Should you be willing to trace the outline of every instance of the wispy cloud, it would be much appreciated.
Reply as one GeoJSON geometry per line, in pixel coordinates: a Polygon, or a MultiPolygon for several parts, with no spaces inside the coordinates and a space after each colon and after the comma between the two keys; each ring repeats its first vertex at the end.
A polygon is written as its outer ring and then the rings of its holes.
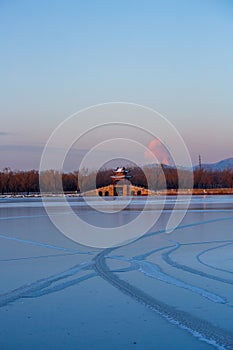
{"type": "Polygon", "coordinates": [[[10,132],[6,132],[0,131],[0,136],[7,136],[12,134],[10,132]]]}
{"type": "MultiPolygon", "coordinates": [[[[38,146],[20,145],[0,145],[0,151],[6,151],[23,152],[42,152],[43,148],[44,147],[38,146]]],[[[0,135],[1,137],[1,133],[0,135]]]]}

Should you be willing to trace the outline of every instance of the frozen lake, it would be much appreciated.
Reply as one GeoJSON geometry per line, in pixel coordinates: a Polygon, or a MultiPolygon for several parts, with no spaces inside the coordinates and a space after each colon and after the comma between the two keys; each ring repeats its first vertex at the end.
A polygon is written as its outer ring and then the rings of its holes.
{"type": "MultiPolygon", "coordinates": [[[[158,350],[177,349],[233,349],[233,196],[194,196],[191,201],[191,205],[182,222],[172,233],[166,234],[164,230],[175,201],[174,197],[167,198],[164,209],[158,221],[149,232],[136,241],[124,246],[102,250],[83,246],[70,240],[56,229],[47,215],[39,198],[24,199],[8,198],[0,198],[0,274],[1,278],[0,291],[0,349],[44,349],[85,349],[115,350],[122,349],[158,350]]],[[[145,202],[144,198],[136,198],[122,211],[115,213],[101,213],[87,207],[82,198],[69,198],[73,210],[82,220],[101,227],[116,227],[120,224],[130,222],[138,215],[145,202]]],[[[63,208],[63,204],[59,198],[50,198],[49,205],[53,211],[69,223],[69,213],[63,208]]],[[[147,211],[148,219],[162,206],[163,198],[152,198],[147,211]]],[[[119,205],[109,199],[105,205],[113,207],[119,205]]],[[[180,200],[178,210],[182,210],[185,199],[180,200]]]]}

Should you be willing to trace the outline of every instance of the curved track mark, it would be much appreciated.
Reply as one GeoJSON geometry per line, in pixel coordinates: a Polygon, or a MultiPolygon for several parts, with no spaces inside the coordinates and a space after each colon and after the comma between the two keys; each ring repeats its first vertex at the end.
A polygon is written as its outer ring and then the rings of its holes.
{"type": "Polygon", "coordinates": [[[101,252],[93,259],[95,263],[94,268],[99,275],[108,282],[122,292],[155,311],[162,316],[174,324],[178,325],[179,327],[188,331],[197,338],[214,346],[218,349],[233,349],[233,334],[213,325],[208,322],[191,315],[184,311],[179,310],[160,301],[154,298],[138,288],[121,279],[110,271],[106,263],[105,257],[114,249],[109,248],[101,252]]]}

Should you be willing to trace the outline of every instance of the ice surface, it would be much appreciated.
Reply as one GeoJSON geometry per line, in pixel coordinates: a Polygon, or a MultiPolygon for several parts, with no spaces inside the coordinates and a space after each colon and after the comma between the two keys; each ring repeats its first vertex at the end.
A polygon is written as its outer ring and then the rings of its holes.
{"type": "MultiPolygon", "coordinates": [[[[169,235],[163,232],[176,199],[170,196],[166,201],[165,208],[159,220],[149,232],[138,240],[128,245],[102,251],[80,245],[68,239],[55,228],[48,217],[39,198],[26,199],[5,198],[0,200],[0,271],[1,275],[0,294],[1,317],[0,349],[101,349],[167,349],[233,349],[233,204],[233,196],[197,196],[192,198],[190,209],[179,227],[169,235]]],[[[134,199],[123,212],[113,214],[101,213],[88,207],[83,199],[79,198],[68,199],[74,212],[82,218],[96,224],[109,226],[131,221],[145,205],[145,197],[134,199]]],[[[60,198],[51,198],[48,203],[54,210],[54,215],[68,215],[60,198]]],[[[159,208],[165,198],[151,198],[148,215],[153,215],[153,211],[159,208]]],[[[181,210],[186,198],[182,197],[179,201],[181,210]]],[[[92,199],[98,206],[98,200],[92,199]]],[[[112,205],[119,205],[108,200],[112,205]]]]}

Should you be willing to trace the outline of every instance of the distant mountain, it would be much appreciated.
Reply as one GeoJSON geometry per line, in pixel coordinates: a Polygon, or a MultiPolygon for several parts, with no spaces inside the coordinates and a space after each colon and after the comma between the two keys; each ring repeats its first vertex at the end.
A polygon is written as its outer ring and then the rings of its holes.
{"type": "MultiPolygon", "coordinates": [[[[233,157],[229,158],[228,158],[215,163],[210,163],[202,164],[202,168],[206,170],[221,171],[227,169],[229,169],[233,170],[233,157]]],[[[195,166],[194,169],[194,170],[199,168],[199,166],[195,166]]]]}
{"type": "MultiPolygon", "coordinates": [[[[120,159],[114,159],[105,164],[103,168],[108,169],[113,169],[119,166],[123,166],[127,168],[133,168],[138,167],[142,169],[153,169],[160,168],[161,166],[165,169],[172,169],[176,168],[174,165],[170,165],[162,164],[152,163],[141,165],[137,165],[134,163],[128,160],[120,159]]],[[[202,165],[202,169],[216,171],[221,171],[226,169],[230,169],[233,170],[233,157],[232,157],[220,161],[215,163],[203,163],[202,165]]],[[[177,165],[177,169],[182,170],[195,170],[199,169],[199,165],[197,165],[192,168],[179,166],[178,167],[177,165]]]]}

